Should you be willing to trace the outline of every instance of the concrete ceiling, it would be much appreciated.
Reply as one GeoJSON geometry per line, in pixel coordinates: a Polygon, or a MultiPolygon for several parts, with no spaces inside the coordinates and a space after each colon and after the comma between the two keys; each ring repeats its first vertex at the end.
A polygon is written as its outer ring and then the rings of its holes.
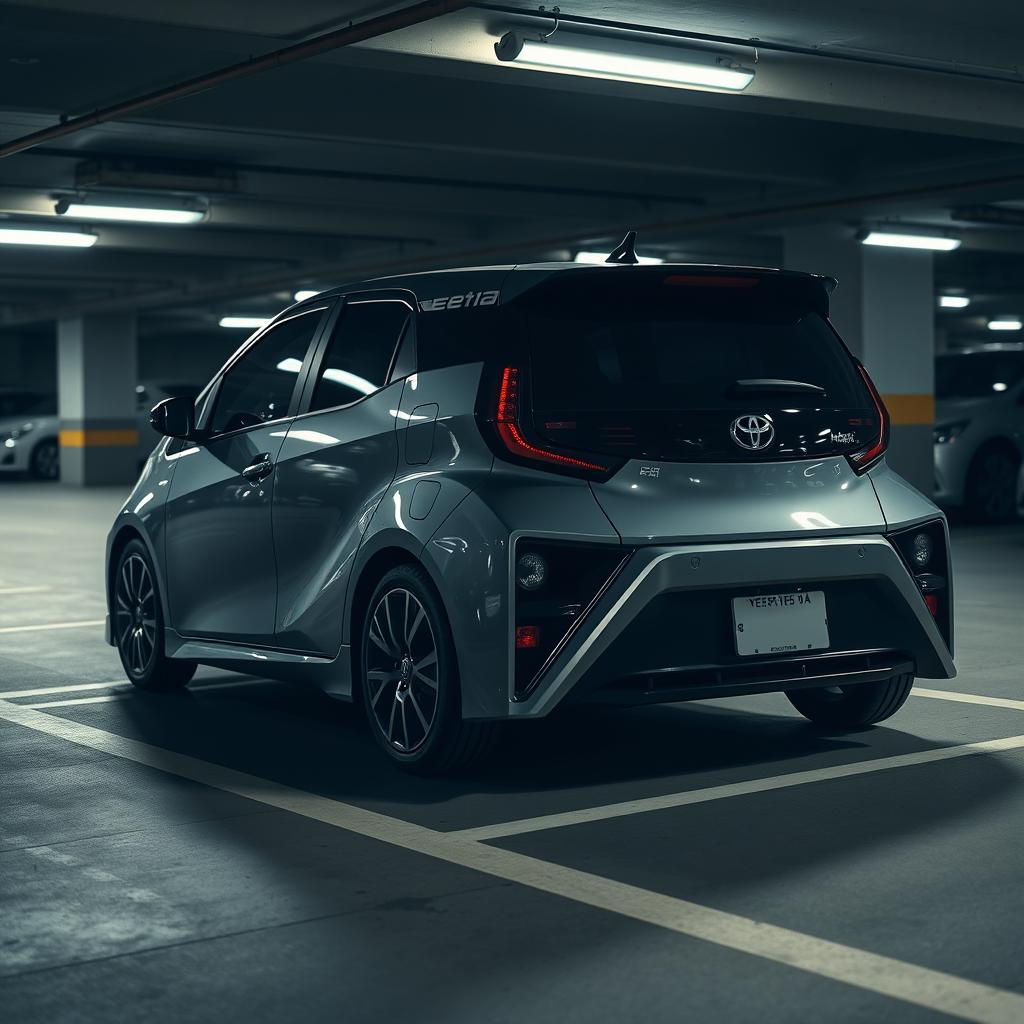
{"type": "MultiPolygon", "coordinates": [[[[567,16],[736,39],[730,49],[751,59],[750,38],[758,39],[758,78],[742,97],[573,78],[496,65],[489,47],[505,26],[530,20],[530,5],[481,5],[372,42],[239,81],[0,160],[0,209],[9,220],[51,223],[52,194],[76,188],[86,162],[101,162],[105,181],[116,171],[141,188],[154,169],[178,173],[180,190],[210,198],[209,220],[190,228],[97,224],[98,245],[82,251],[0,250],[0,323],[24,323],[78,309],[140,308],[152,324],[190,313],[197,322],[229,310],[273,310],[295,287],[321,286],[391,268],[554,256],[584,245],[606,245],[628,227],[639,226],[647,249],[686,259],[778,263],[785,227],[826,219],[856,225],[880,219],[949,224],[952,208],[1024,200],[1024,82],[1014,61],[1024,25],[1023,5],[989,0],[966,7],[936,0],[825,5],[808,1],[679,3],[668,0],[576,0],[560,5],[567,16]],[[211,187],[188,189],[194,176],[219,179],[211,187]]],[[[234,0],[43,0],[20,5],[0,2],[0,139],[13,138],[75,115],[402,5],[308,0],[250,0],[242,7],[234,0]]],[[[971,313],[943,320],[967,336],[991,313],[1024,312],[1024,230],[1019,226],[957,223],[964,248],[935,260],[938,285],[977,290],[971,313]]]]}

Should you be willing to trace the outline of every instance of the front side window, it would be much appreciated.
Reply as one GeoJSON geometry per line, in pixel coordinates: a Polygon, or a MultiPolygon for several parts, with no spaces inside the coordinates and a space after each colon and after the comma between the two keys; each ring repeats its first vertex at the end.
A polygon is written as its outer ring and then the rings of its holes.
{"type": "Polygon", "coordinates": [[[410,307],[403,300],[354,301],[346,304],[334,329],[323,359],[310,407],[312,411],[350,404],[384,387],[395,351],[411,315],[410,307]]]}
{"type": "Polygon", "coordinates": [[[271,328],[228,370],[221,384],[211,424],[213,434],[226,433],[283,417],[287,414],[295,386],[310,344],[315,334],[324,310],[319,308],[290,318],[271,328]]]}

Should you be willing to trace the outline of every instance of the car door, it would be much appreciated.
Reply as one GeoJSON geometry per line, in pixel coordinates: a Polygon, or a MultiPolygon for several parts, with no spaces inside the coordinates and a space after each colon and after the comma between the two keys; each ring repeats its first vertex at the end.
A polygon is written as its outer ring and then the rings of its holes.
{"type": "Polygon", "coordinates": [[[330,303],[321,303],[277,321],[234,358],[222,373],[200,415],[200,443],[188,443],[167,456],[176,462],[167,503],[165,540],[166,574],[172,626],[182,635],[264,645],[273,641],[276,598],[276,572],[271,521],[276,460],[301,391],[330,303]]]}
{"type": "Polygon", "coordinates": [[[345,591],[358,545],[373,513],[395,476],[397,464],[397,416],[403,387],[405,355],[412,344],[414,298],[409,293],[374,293],[349,296],[326,332],[310,374],[301,411],[291,424],[280,453],[273,503],[273,530],[278,563],[277,646],[333,656],[339,648],[345,591]]]}

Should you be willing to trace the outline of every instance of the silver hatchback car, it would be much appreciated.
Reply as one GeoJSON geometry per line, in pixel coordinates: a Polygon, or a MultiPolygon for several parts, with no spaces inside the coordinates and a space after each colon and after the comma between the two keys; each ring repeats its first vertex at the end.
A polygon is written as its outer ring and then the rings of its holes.
{"type": "Polygon", "coordinates": [[[891,716],[907,698],[915,677],[952,678],[953,612],[948,534],[942,513],[885,465],[889,420],[871,380],[828,323],[830,278],[761,269],[617,263],[606,266],[551,264],[447,271],[370,281],[327,292],[290,308],[245,343],[195,401],[172,397],[155,408],[152,422],[164,435],[107,539],[109,638],[136,686],[165,689],[184,686],[199,663],[316,682],[334,696],[361,703],[379,747],[398,764],[419,771],[448,771],[484,753],[502,722],[546,716],[566,704],[637,705],[783,690],[800,713],[827,730],[860,729],[891,716]]]}

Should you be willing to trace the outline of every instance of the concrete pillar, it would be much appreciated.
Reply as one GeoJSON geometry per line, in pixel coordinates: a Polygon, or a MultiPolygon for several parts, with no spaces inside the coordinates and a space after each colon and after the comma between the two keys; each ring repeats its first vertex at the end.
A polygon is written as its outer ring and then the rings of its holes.
{"type": "Polygon", "coordinates": [[[926,495],[934,493],[932,438],[934,419],[934,320],[935,300],[931,252],[864,246],[854,238],[848,225],[794,229],[785,237],[785,266],[789,269],[810,271],[835,276],[840,283],[832,298],[832,321],[850,348],[863,362],[886,403],[893,425],[888,461],[892,467],[926,495]]]}
{"type": "Polygon", "coordinates": [[[138,432],[136,406],[136,322],[133,314],[112,314],[62,320],[58,322],[58,408],[60,419],[61,482],[82,486],[132,483],[137,475],[138,453],[138,432]]]}

